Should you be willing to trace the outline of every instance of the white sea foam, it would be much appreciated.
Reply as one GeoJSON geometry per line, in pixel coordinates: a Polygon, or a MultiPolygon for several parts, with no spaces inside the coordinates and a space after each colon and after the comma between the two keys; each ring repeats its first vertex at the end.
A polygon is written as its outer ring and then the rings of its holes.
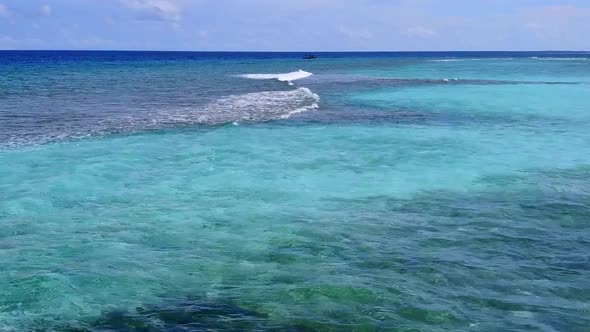
{"type": "Polygon", "coordinates": [[[301,87],[297,89],[289,91],[271,91],[251,93],[239,95],[233,95],[222,98],[206,106],[199,122],[210,124],[232,122],[255,121],[266,121],[287,118],[294,114],[304,112],[318,107],[320,97],[307,88],[301,87]]]}
{"type": "Polygon", "coordinates": [[[562,58],[558,57],[533,57],[529,58],[532,59],[542,61],[586,61],[590,60],[590,58],[580,57],[567,57],[562,58]]]}
{"type": "Polygon", "coordinates": [[[430,62],[460,62],[468,60],[466,59],[438,59],[434,60],[427,60],[430,62]]]}
{"type": "Polygon", "coordinates": [[[287,82],[291,85],[293,81],[309,77],[313,75],[312,73],[301,70],[288,73],[270,74],[246,74],[241,77],[252,79],[262,80],[275,79],[279,81],[287,82]]]}
{"type": "Polygon", "coordinates": [[[261,122],[288,118],[294,114],[304,112],[313,109],[318,108],[319,96],[307,88],[301,87],[294,90],[288,91],[268,91],[226,96],[201,107],[179,110],[174,110],[161,112],[156,116],[166,123],[194,124],[217,125],[227,123],[239,124],[245,122],[261,122]]]}

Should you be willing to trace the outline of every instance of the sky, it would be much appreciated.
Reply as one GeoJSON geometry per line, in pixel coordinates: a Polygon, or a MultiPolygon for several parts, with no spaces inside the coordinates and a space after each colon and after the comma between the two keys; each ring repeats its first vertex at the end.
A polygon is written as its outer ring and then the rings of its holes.
{"type": "Polygon", "coordinates": [[[590,50],[590,0],[0,0],[0,49],[164,50],[277,51],[402,51],[480,50],[590,50]]]}

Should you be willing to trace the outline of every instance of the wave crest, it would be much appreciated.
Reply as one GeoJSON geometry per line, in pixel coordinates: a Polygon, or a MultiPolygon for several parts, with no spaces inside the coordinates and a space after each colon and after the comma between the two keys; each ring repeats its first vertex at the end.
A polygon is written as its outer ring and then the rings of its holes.
{"type": "Polygon", "coordinates": [[[251,79],[262,80],[275,79],[282,82],[287,82],[292,85],[293,81],[309,77],[313,75],[313,73],[301,70],[288,73],[272,74],[245,74],[240,76],[251,79]]]}

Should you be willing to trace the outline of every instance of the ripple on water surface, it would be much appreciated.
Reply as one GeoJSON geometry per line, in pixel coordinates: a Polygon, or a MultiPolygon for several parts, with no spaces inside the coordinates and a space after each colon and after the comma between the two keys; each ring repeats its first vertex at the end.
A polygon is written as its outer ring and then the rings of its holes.
{"type": "Polygon", "coordinates": [[[300,61],[271,54],[266,59],[204,59],[163,54],[118,56],[100,53],[84,60],[5,63],[0,69],[0,129],[0,331],[154,331],[253,330],[321,331],[482,331],[497,330],[584,331],[589,325],[590,228],[590,142],[586,75],[583,62],[521,58],[433,62],[443,58],[360,57],[300,61]],[[239,75],[258,72],[256,81],[239,75]]]}

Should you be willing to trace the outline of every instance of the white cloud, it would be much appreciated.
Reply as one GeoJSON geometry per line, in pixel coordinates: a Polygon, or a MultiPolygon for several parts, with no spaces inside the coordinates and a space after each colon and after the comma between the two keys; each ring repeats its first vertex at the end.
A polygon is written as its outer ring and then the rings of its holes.
{"type": "Polygon", "coordinates": [[[4,50],[23,49],[38,49],[44,46],[44,42],[42,40],[35,38],[29,38],[17,39],[7,35],[0,35],[0,49],[4,50]]]}
{"type": "Polygon", "coordinates": [[[176,22],[180,21],[182,16],[180,8],[175,4],[168,0],[119,0],[128,7],[138,12],[140,18],[145,19],[176,22]]]}
{"type": "Polygon", "coordinates": [[[370,39],[374,36],[372,34],[368,29],[364,28],[358,29],[353,29],[343,26],[339,26],[338,28],[338,32],[346,36],[351,39],[361,39],[365,40],[370,39]]]}
{"type": "Polygon", "coordinates": [[[52,9],[50,5],[49,5],[46,4],[41,6],[40,11],[42,15],[48,17],[52,15],[52,9]]]}
{"type": "Polygon", "coordinates": [[[96,37],[88,37],[90,38],[77,39],[73,38],[67,39],[67,43],[76,49],[107,49],[111,48],[117,44],[114,41],[109,39],[104,39],[96,37]]]}
{"type": "Polygon", "coordinates": [[[405,34],[410,37],[423,38],[432,38],[437,36],[438,34],[437,32],[431,29],[421,26],[417,26],[413,27],[410,27],[405,30],[405,34]]]}
{"type": "Polygon", "coordinates": [[[541,6],[530,9],[524,12],[521,19],[524,23],[525,30],[532,39],[541,42],[543,48],[558,49],[587,49],[587,38],[585,34],[579,32],[590,31],[590,7],[579,7],[568,5],[552,5],[550,6],[541,6]]]}
{"type": "Polygon", "coordinates": [[[7,18],[11,16],[11,13],[8,8],[4,5],[0,3],[0,18],[7,18]]]}
{"type": "Polygon", "coordinates": [[[18,42],[13,38],[9,36],[4,35],[0,35],[0,48],[6,48],[4,47],[12,46],[18,42]]]}
{"type": "Polygon", "coordinates": [[[539,24],[535,22],[530,22],[526,24],[526,27],[529,29],[535,30],[536,29],[542,28],[542,25],[539,24]]]}

